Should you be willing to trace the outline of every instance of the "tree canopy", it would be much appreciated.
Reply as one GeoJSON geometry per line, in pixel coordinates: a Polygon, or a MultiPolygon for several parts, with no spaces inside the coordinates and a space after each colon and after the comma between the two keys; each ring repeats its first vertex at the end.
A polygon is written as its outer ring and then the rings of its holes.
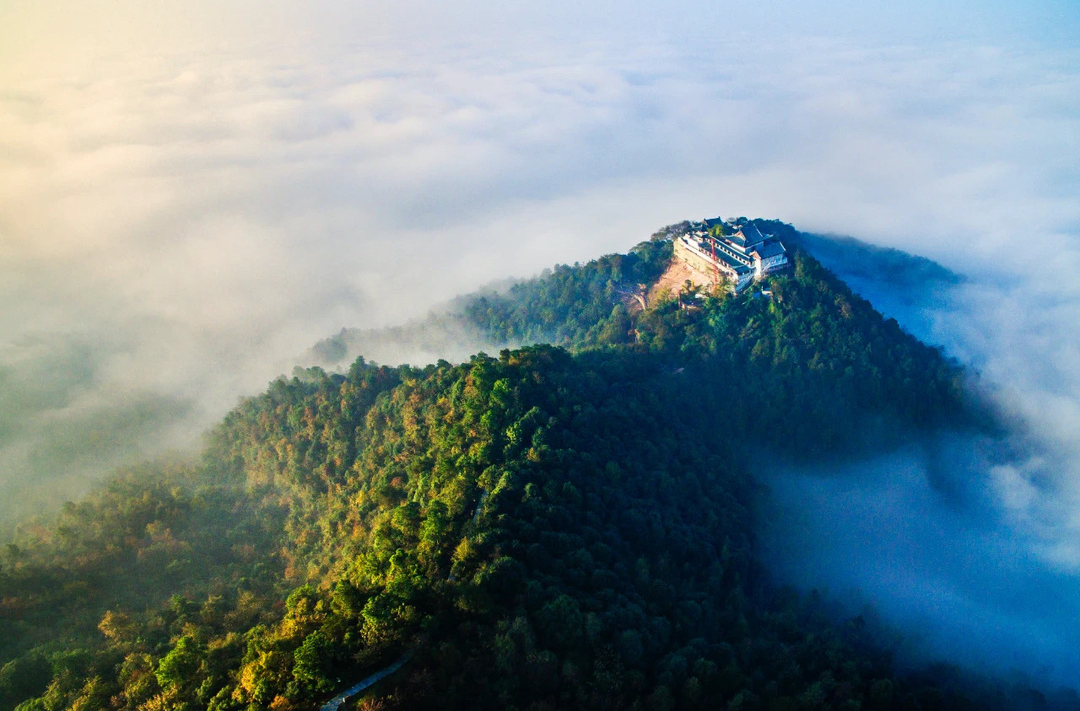
{"type": "Polygon", "coordinates": [[[793,271],[768,279],[770,294],[714,295],[689,306],[672,298],[634,309],[626,290],[655,282],[671,255],[663,235],[631,252],[553,271],[501,294],[476,296],[457,315],[496,339],[552,342],[421,367],[381,367],[359,359],[343,374],[309,369],[240,404],[210,433],[200,462],[154,463],[124,472],[46,525],[27,526],[3,554],[0,572],[0,708],[40,711],[67,709],[310,709],[362,676],[411,651],[410,662],[376,688],[367,708],[616,709],[963,709],[1072,704],[1074,697],[1050,700],[1021,685],[986,682],[946,666],[920,672],[898,671],[873,619],[839,621],[825,600],[774,587],[758,561],[753,531],[761,494],[750,463],[761,447],[785,457],[829,457],[947,426],[981,426],[983,420],[959,367],[884,318],[805,253],[796,252],[793,271]]]}

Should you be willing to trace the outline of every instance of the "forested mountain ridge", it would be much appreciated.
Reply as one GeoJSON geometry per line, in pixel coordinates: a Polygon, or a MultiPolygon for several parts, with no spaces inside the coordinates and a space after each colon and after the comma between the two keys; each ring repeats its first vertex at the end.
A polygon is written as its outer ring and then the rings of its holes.
{"type": "Polygon", "coordinates": [[[213,430],[200,463],[151,465],[118,477],[85,501],[68,506],[55,524],[26,530],[4,553],[0,589],[0,705],[23,709],[309,709],[374,668],[411,651],[411,662],[361,703],[368,708],[869,708],[1040,708],[1051,702],[1028,688],[977,683],[947,668],[921,674],[898,671],[863,619],[839,626],[820,601],[773,588],[756,560],[752,530],[760,499],[751,461],[762,448],[788,457],[828,457],[948,426],[986,426],[959,367],[883,318],[805,253],[796,253],[792,272],[769,279],[771,297],[713,295],[688,304],[660,297],[646,310],[633,310],[619,294],[656,279],[671,253],[663,234],[630,252],[571,267],[465,303],[467,322],[493,340],[556,342],[417,368],[376,366],[359,359],[342,375],[310,369],[241,404],[213,430]]]}

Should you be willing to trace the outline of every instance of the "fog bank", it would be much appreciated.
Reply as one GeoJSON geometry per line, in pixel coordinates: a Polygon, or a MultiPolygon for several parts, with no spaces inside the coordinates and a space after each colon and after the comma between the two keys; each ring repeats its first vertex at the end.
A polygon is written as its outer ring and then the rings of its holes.
{"type": "MultiPolygon", "coordinates": [[[[1080,504],[1080,451],[1075,434],[1080,430],[1080,315],[1073,281],[1046,269],[1041,280],[976,271],[964,278],[915,278],[898,290],[900,279],[875,278],[864,253],[836,248],[823,251],[826,263],[862,294],[918,336],[939,346],[977,370],[980,384],[989,390],[1011,429],[999,439],[957,433],[861,461],[802,468],[775,466],[766,472],[772,505],[762,537],[766,560],[778,581],[824,590],[856,615],[869,606],[900,633],[899,659],[916,665],[943,658],[995,675],[1017,674],[1043,687],[1080,686],[1080,658],[1074,642],[1080,632],[1080,548],[1076,543],[1080,504]]],[[[928,272],[909,262],[911,275],[926,277],[928,272]]]]}

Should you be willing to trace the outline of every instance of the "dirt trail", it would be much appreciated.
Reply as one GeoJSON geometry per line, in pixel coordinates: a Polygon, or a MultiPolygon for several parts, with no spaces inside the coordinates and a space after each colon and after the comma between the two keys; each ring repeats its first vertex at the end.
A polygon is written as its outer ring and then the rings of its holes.
{"type": "Polygon", "coordinates": [[[692,267],[685,262],[675,259],[649,291],[648,300],[651,305],[660,293],[666,289],[674,296],[681,292],[686,281],[690,280],[694,285],[706,287],[713,283],[713,276],[702,272],[692,267]]]}

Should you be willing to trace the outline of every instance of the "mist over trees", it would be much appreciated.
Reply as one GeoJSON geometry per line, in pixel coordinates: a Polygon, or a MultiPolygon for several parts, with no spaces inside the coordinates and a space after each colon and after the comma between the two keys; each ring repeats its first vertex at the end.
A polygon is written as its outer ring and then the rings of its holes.
{"type": "Polygon", "coordinates": [[[660,292],[643,310],[626,294],[656,281],[670,259],[670,242],[661,234],[624,255],[611,255],[467,300],[452,318],[493,343],[538,343],[454,364],[388,367],[357,359],[344,374],[309,368],[242,403],[209,433],[199,462],[155,462],[123,472],[49,524],[28,526],[4,549],[0,571],[0,706],[28,711],[68,709],[308,709],[369,672],[411,653],[408,664],[373,690],[365,708],[956,709],[1080,707],[1075,693],[1051,697],[1022,684],[981,679],[944,665],[912,671],[893,664],[889,633],[871,617],[841,619],[826,599],[775,586],[762,567],[753,533],[763,491],[753,466],[760,453],[809,462],[896,445],[916,435],[950,429],[993,431],[994,424],[960,367],[883,317],[805,252],[795,251],[794,268],[741,295],[716,293],[688,302],[660,292]]]}

